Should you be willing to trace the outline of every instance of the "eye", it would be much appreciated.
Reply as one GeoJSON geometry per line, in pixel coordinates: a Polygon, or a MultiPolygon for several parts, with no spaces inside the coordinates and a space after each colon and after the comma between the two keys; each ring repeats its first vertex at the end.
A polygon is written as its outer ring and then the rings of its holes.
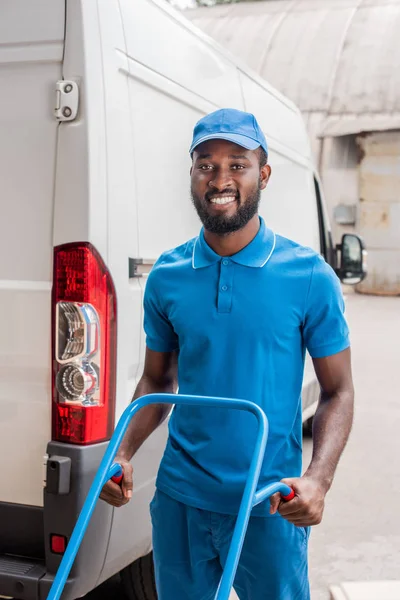
{"type": "Polygon", "coordinates": [[[212,170],[213,166],[204,164],[199,166],[199,169],[203,171],[207,171],[212,170]]]}
{"type": "Polygon", "coordinates": [[[232,168],[234,170],[242,170],[246,168],[244,167],[246,166],[242,165],[236,164],[238,165],[232,165],[231,169],[232,168]]]}

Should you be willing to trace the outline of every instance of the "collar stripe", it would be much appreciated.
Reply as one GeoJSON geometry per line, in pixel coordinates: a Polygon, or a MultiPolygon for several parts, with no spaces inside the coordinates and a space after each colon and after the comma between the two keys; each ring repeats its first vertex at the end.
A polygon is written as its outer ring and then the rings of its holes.
{"type": "Polygon", "coordinates": [[[264,262],[264,263],[260,265],[260,268],[264,267],[267,263],[271,257],[275,249],[276,243],[276,236],[275,232],[272,232],[274,237],[273,238],[273,245],[271,250],[268,256],[264,262]]]}
{"type": "Polygon", "coordinates": [[[198,241],[198,237],[197,237],[194,244],[193,248],[192,257],[192,267],[195,271],[197,268],[195,265],[195,254],[196,246],[198,241]]]}

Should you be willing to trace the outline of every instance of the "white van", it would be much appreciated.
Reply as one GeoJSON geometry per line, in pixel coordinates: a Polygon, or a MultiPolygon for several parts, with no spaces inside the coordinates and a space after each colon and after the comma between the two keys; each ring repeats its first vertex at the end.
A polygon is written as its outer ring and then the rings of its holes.
{"type": "MultiPolygon", "coordinates": [[[[189,147],[193,126],[200,117],[222,106],[254,111],[269,141],[273,175],[262,202],[262,214],[274,230],[321,252],[331,264],[336,261],[320,186],[312,161],[305,127],[296,107],[200,32],[161,0],[2,0],[0,10],[0,182],[1,189],[0,288],[0,595],[29,600],[44,600],[87,491],[116,422],[130,400],[142,370],[145,346],[142,324],[142,301],[147,272],[160,253],[198,234],[200,225],[189,198],[189,147]]],[[[148,506],[168,431],[163,425],[134,456],[135,487],[133,501],[119,511],[100,501],[66,586],[65,600],[80,597],[121,569],[130,599],[155,599],[148,506]]],[[[318,397],[318,384],[308,363],[304,383],[304,419],[312,417],[318,397]]],[[[354,282],[362,277],[360,241],[352,235],[353,261],[344,274],[354,282]]]]}

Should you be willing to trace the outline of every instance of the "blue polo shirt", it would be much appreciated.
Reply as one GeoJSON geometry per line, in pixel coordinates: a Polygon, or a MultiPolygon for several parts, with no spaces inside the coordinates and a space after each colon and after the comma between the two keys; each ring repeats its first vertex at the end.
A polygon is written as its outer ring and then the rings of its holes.
{"type": "MultiPolygon", "coordinates": [[[[159,353],[179,350],[178,367],[179,393],[251,400],[264,409],[269,421],[269,437],[259,487],[286,477],[300,477],[302,465],[302,413],[301,392],[306,348],[313,357],[325,357],[342,351],[349,346],[348,329],[344,316],[344,304],[338,277],[323,258],[312,250],[273,233],[260,218],[260,228],[252,242],[238,253],[229,257],[221,257],[207,245],[203,230],[198,237],[162,255],[149,275],[144,298],[144,322],[148,348],[159,353]]],[[[159,489],[179,501],[194,507],[227,514],[237,514],[254,446],[257,423],[252,415],[241,411],[201,407],[176,406],[170,418],[169,437],[156,484],[159,489]]],[[[268,502],[254,508],[253,515],[269,515],[268,502]]]]}

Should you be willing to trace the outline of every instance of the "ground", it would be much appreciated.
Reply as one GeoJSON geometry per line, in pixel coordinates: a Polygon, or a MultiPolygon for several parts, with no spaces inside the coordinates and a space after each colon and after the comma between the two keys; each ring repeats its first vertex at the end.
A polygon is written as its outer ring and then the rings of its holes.
{"type": "MultiPolygon", "coordinates": [[[[312,591],[312,600],[326,600],[328,585],[344,581],[400,578],[399,564],[400,558],[400,522],[398,516],[400,485],[400,402],[397,377],[400,372],[400,298],[383,298],[351,294],[347,295],[347,310],[352,336],[353,371],[356,392],[355,417],[353,432],[338,469],[334,484],[328,496],[323,523],[314,529],[310,546],[310,575],[312,591]]],[[[304,465],[311,457],[311,443],[306,441],[304,451],[304,465]]]]}
{"type": "MultiPolygon", "coordinates": [[[[334,484],[328,496],[323,523],[313,530],[310,543],[310,575],[312,600],[327,600],[329,585],[345,581],[400,578],[400,520],[398,516],[400,489],[400,401],[397,377],[400,373],[400,298],[381,298],[348,293],[346,297],[348,319],[351,329],[354,377],[356,392],[355,423],[351,437],[338,469],[334,484]]],[[[106,584],[90,595],[90,600],[124,599],[117,582],[106,584]]],[[[311,454],[312,445],[310,440],[304,440],[304,465],[308,464],[311,454]]]]}

